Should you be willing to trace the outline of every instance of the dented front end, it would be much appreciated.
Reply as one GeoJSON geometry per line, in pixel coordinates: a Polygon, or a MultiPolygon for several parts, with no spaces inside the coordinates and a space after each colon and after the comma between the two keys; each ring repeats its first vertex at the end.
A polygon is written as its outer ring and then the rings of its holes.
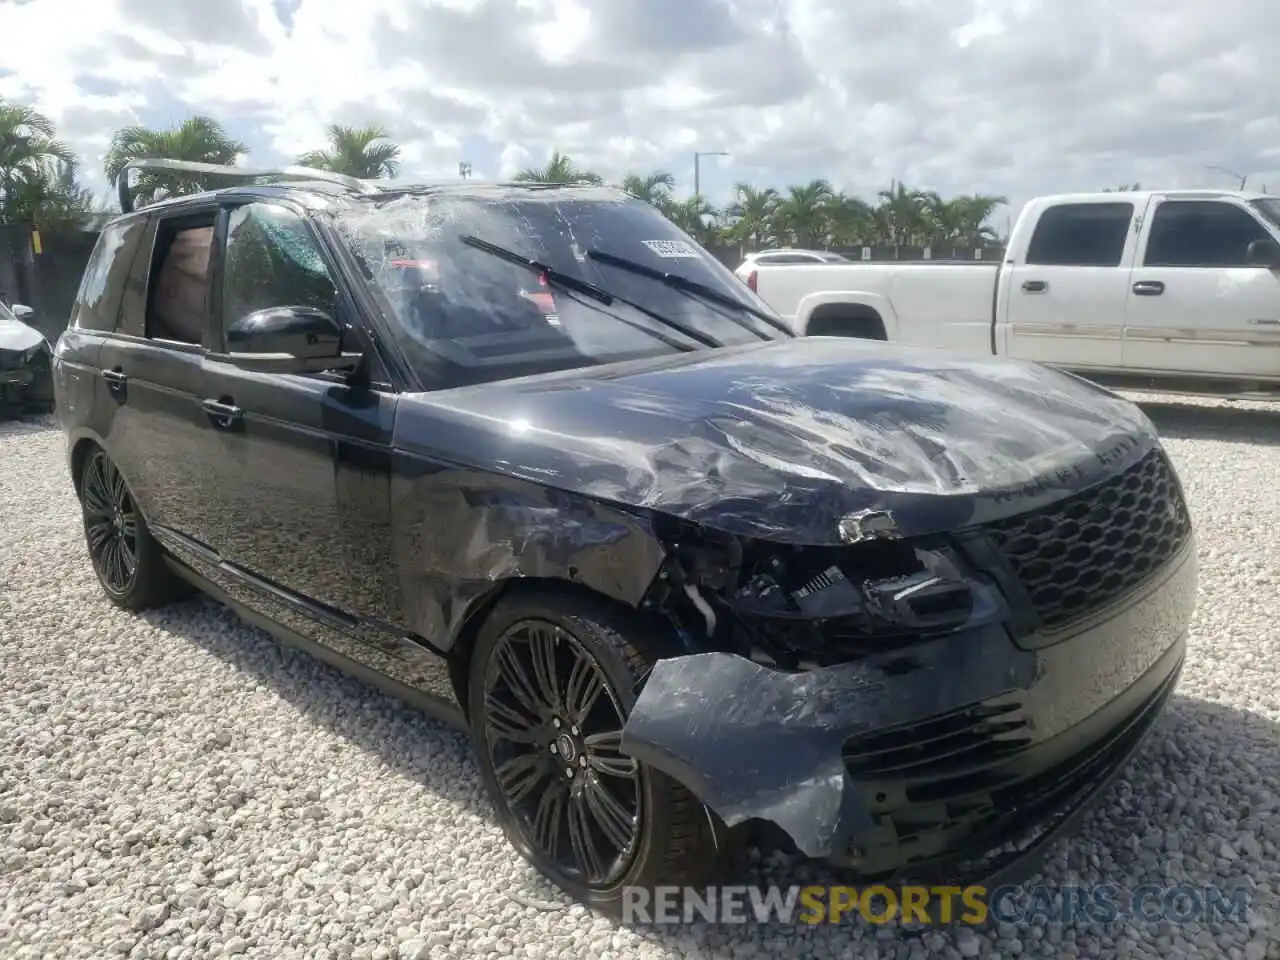
{"type": "Polygon", "coordinates": [[[793,546],[732,536],[678,520],[659,527],[667,558],[643,605],[668,617],[690,652],[658,662],[645,684],[623,732],[623,751],[681,781],[730,826],[757,820],[775,824],[808,856],[831,859],[867,877],[984,877],[1044,846],[1119,772],[1171,694],[1181,667],[1198,582],[1192,528],[1177,478],[1159,446],[1112,478],[1040,508],[929,537],[901,536],[892,512],[849,517],[841,525],[841,545],[793,546]]]}

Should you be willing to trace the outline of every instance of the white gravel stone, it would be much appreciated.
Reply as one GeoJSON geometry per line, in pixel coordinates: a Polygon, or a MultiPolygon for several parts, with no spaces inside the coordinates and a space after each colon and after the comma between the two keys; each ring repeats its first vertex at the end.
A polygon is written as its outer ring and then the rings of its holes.
{"type": "MultiPolygon", "coordinates": [[[[1280,959],[1280,406],[1146,397],[1186,485],[1198,529],[1202,590],[1179,694],[1128,773],[1072,842],[1054,847],[1038,883],[1248,885],[1254,893],[1249,925],[1069,924],[921,931],[890,926],[623,928],[564,901],[515,856],[492,821],[465,738],[301,654],[287,652],[210,601],[197,600],[137,617],[105,601],[88,565],[60,435],[49,420],[0,424],[0,949],[2,957],[327,958],[671,958],[684,957],[946,958],[1217,957],[1280,959]]],[[[773,852],[752,857],[746,882],[811,883],[823,870],[773,852]]]]}

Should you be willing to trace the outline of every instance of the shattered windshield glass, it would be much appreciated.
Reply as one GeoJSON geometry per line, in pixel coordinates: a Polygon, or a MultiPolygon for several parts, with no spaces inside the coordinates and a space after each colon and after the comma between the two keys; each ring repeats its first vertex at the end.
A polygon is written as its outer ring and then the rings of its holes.
{"type": "Polygon", "coordinates": [[[458,191],[416,192],[353,202],[334,216],[337,228],[360,258],[398,323],[397,333],[411,359],[434,389],[720,346],[756,343],[788,336],[750,311],[774,313],[722,264],[650,205],[607,188],[494,187],[458,191]],[[704,285],[731,299],[731,304],[701,301],[654,279],[590,259],[591,250],[604,250],[704,285]],[[468,237],[548,268],[547,273],[463,240],[468,237]],[[617,298],[583,295],[583,283],[617,298]]]}

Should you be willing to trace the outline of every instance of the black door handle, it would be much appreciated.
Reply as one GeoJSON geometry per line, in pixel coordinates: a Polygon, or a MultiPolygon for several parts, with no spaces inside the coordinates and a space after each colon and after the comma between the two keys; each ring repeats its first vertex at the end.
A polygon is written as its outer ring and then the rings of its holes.
{"type": "Polygon", "coordinates": [[[1159,281],[1140,281],[1133,284],[1133,288],[1134,295],[1145,296],[1157,296],[1162,294],[1165,289],[1164,283],[1159,281]]]}
{"type": "Polygon", "coordinates": [[[202,402],[202,406],[212,419],[215,427],[222,429],[227,429],[242,418],[243,410],[232,403],[228,397],[221,400],[207,399],[202,402]]]}
{"type": "Polygon", "coordinates": [[[1048,282],[1040,280],[1026,280],[1022,285],[1023,291],[1029,293],[1037,293],[1046,292],[1048,288],[1048,282]]]}
{"type": "Polygon", "coordinates": [[[125,375],[120,367],[108,369],[104,369],[101,373],[102,377],[113,387],[122,386],[127,382],[127,375],[125,375]]]}

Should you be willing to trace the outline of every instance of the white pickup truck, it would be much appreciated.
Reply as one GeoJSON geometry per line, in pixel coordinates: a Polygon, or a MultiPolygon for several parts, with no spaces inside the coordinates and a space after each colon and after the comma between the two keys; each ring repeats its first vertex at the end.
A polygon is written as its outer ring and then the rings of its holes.
{"type": "Polygon", "coordinates": [[[1280,196],[1225,191],[1146,191],[1053,196],[1031,200],[1018,216],[1001,263],[931,262],[884,264],[760,265],[744,278],[750,286],[800,334],[851,336],[950,348],[970,353],[1025,359],[1066,367],[1103,382],[1193,392],[1280,396],[1280,196]]]}

